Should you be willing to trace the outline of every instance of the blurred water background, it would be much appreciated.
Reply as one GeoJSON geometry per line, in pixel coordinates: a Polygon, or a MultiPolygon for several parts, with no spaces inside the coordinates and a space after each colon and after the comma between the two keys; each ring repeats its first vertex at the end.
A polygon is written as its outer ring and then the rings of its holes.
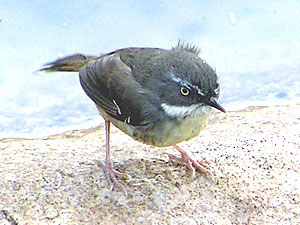
{"type": "Polygon", "coordinates": [[[98,0],[90,1],[67,0],[63,1],[53,0],[12,0],[0,5],[0,138],[38,138],[69,130],[93,127],[103,122],[91,100],[83,92],[76,73],[51,74],[35,73],[43,64],[63,56],[75,53],[99,54],[126,47],[157,47],[169,49],[177,44],[178,39],[199,46],[201,50],[201,57],[217,70],[221,83],[221,102],[228,111],[240,110],[250,106],[264,106],[294,104],[300,101],[300,43],[299,39],[300,29],[300,2],[295,0],[283,1],[228,1],[173,1],[169,0],[147,1],[102,1],[98,0]]]}

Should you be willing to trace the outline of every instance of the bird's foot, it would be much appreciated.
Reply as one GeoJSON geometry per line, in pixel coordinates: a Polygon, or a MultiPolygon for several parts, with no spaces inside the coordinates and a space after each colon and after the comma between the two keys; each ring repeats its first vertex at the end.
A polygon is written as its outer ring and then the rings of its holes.
{"type": "Polygon", "coordinates": [[[125,187],[122,183],[118,181],[117,177],[125,178],[129,180],[131,179],[131,176],[126,173],[122,173],[117,171],[113,169],[111,163],[107,164],[104,164],[99,161],[97,161],[97,165],[103,169],[105,176],[106,179],[108,183],[109,189],[111,190],[115,187],[119,189],[124,193],[125,197],[127,197],[127,192],[125,187]]]}
{"type": "Polygon", "coordinates": [[[164,152],[160,155],[167,155],[169,159],[170,160],[174,160],[180,163],[184,163],[188,168],[191,173],[192,177],[196,176],[195,175],[195,170],[197,169],[201,172],[206,174],[206,176],[211,177],[212,175],[212,173],[202,165],[209,164],[211,162],[198,160],[192,158],[188,153],[178,146],[176,145],[174,145],[175,149],[179,151],[181,155],[181,157],[176,156],[172,154],[165,152],[164,152]]]}

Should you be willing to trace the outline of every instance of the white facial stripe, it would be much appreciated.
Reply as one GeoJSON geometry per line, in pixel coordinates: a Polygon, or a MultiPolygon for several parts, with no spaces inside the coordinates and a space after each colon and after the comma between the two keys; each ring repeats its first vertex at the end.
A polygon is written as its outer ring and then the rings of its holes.
{"type": "Polygon", "coordinates": [[[191,87],[195,89],[196,91],[197,89],[198,94],[202,96],[206,96],[205,95],[199,88],[199,87],[196,86],[189,83],[189,82],[179,79],[181,78],[175,77],[175,75],[171,72],[170,71],[171,79],[174,81],[181,84],[181,85],[186,87],[187,88],[191,87]]]}
{"type": "Polygon", "coordinates": [[[182,117],[193,112],[194,111],[199,107],[201,107],[201,104],[196,104],[188,106],[181,106],[169,105],[165,103],[164,103],[160,105],[166,113],[170,116],[175,117],[182,117]]]}
{"type": "Polygon", "coordinates": [[[205,94],[196,86],[193,86],[197,91],[199,95],[203,96],[204,98],[205,94]]]}
{"type": "Polygon", "coordinates": [[[216,95],[219,95],[220,89],[219,85],[218,88],[215,89],[214,92],[216,95]]]}

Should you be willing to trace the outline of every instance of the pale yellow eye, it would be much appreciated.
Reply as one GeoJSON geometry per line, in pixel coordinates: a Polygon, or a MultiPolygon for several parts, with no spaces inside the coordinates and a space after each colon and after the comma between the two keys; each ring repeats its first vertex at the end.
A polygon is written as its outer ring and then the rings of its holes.
{"type": "Polygon", "coordinates": [[[183,88],[182,86],[180,90],[182,95],[185,96],[189,95],[190,92],[188,88],[184,87],[183,88]]]}

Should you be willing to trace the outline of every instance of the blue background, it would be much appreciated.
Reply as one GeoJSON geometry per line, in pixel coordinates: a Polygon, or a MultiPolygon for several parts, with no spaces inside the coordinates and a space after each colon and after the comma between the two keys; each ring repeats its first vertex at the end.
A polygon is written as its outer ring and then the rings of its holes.
{"type": "Polygon", "coordinates": [[[178,39],[199,46],[201,50],[201,57],[216,69],[221,81],[221,101],[227,110],[236,110],[251,106],[281,104],[292,104],[300,100],[300,44],[299,40],[300,28],[300,1],[170,1],[102,1],[98,0],[90,1],[66,0],[16,1],[12,0],[0,5],[0,137],[40,137],[70,129],[87,127],[99,124],[101,120],[94,105],[83,92],[78,81],[78,75],[74,73],[55,74],[35,73],[43,64],[65,55],[76,53],[99,54],[126,47],[153,47],[170,48],[177,44],[178,39]]]}

